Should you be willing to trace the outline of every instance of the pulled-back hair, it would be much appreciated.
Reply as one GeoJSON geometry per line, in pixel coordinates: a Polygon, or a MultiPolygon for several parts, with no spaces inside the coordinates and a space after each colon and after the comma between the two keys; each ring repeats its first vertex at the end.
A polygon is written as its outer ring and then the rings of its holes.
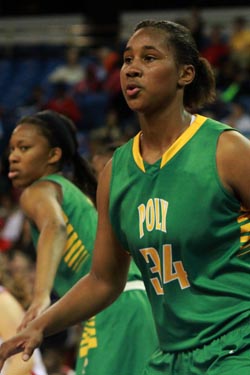
{"type": "Polygon", "coordinates": [[[195,78],[190,84],[185,86],[184,91],[184,106],[191,110],[195,110],[213,102],[216,94],[215,85],[215,76],[212,68],[209,62],[204,58],[200,56],[197,46],[190,30],[183,25],[175,22],[164,20],[157,21],[155,20],[145,20],[138,23],[135,28],[134,31],[145,28],[150,28],[162,30],[166,33],[166,42],[173,51],[176,61],[177,66],[189,64],[194,66],[195,72],[195,78]]]}
{"type": "Polygon", "coordinates": [[[51,110],[46,110],[21,118],[17,125],[25,123],[37,126],[42,134],[47,140],[49,144],[52,148],[57,147],[61,148],[62,152],[62,157],[58,165],[58,171],[62,171],[66,168],[72,167],[72,181],[87,195],[91,198],[94,203],[96,203],[96,194],[97,182],[93,171],[89,162],[79,154],[76,128],[72,120],[63,115],[51,110]]]}

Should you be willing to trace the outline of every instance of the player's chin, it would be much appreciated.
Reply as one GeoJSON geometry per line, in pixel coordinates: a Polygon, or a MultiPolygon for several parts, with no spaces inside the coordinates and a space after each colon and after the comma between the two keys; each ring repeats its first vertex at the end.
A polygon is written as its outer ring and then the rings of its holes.
{"type": "Polygon", "coordinates": [[[23,181],[18,178],[14,178],[11,180],[12,184],[13,187],[18,189],[22,189],[28,186],[29,185],[23,182],[23,181]]]}
{"type": "Polygon", "coordinates": [[[130,109],[135,112],[140,112],[142,111],[143,113],[143,103],[137,98],[133,98],[129,97],[131,98],[127,99],[127,104],[130,109]]]}

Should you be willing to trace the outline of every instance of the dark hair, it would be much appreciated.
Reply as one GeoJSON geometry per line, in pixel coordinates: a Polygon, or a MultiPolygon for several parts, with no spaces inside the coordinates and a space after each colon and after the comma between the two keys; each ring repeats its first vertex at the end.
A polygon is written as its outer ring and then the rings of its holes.
{"type": "Polygon", "coordinates": [[[69,166],[73,167],[72,181],[87,195],[91,198],[94,203],[96,203],[96,196],[97,182],[90,163],[79,154],[78,149],[77,133],[76,128],[72,120],[65,116],[57,112],[50,110],[45,110],[22,118],[18,121],[17,125],[24,123],[27,123],[39,127],[42,134],[48,141],[51,147],[59,147],[62,151],[62,157],[58,165],[58,170],[60,171],[69,166]]]}
{"type": "Polygon", "coordinates": [[[177,65],[190,64],[194,66],[195,72],[195,78],[191,83],[184,88],[184,106],[191,110],[195,110],[202,107],[207,104],[212,103],[215,99],[216,94],[215,83],[215,76],[212,68],[209,62],[204,58],[200,56],[197,46],[190,30],[183,25],[175,22],[164,20],[157,21],[155,20],[145,20],[138,23],[134,30],[135,31],[144,28],[152,28],[161,30],[165,32],[167,37],[167,42],[174,52],[177,65]]]}

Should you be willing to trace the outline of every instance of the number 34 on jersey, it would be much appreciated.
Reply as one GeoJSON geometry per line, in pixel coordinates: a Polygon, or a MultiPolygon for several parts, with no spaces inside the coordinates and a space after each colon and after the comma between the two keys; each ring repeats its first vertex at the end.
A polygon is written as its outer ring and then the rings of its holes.
{"type": "MultiPolygon", "coordinates": [[[[188,288],[190,285],[188,280],[187,273],[184,268],[182,261],[173,261],[172,256],[172,245],[166,244],[162,246],[163,257],[162,255],[162,265],[158,252],[155,248],[151,247],[140,249],[140,251],[146,263],[151,264],[150,270],[152,274],[151,282],[157,295],[161,295],[164,294],[163,289],[163,285],[170,282],[178,281],[181,289],[188,288]]],[[[138,207],[139,219],[139,226],[140,238],[144,237],[144,230],[148,231],[152,231],[153,229],[165,232],[167,231],[166,221],[168,206],[168,202],[158,198],[153,199],[149,199],[146,205],[142,204],[138,207]]]]}

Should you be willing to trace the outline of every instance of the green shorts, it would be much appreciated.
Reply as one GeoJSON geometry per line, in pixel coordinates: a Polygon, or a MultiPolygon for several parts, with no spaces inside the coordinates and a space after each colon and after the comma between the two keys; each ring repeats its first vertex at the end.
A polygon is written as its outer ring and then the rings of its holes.
{"type": "Polygon", "coordinates": [[[163,353],[158,350],[154,354],[148,366],[143,373],[143,375],[250,375],[250,320],[243,324],[236,329],[226,334],[206,345],[197,349],[183,352],[173,353],[163,353]]]}
{"type": "Polygon", "coordinates": [[[132,281],[127,283],[125,290],[113,304],[97,315],[86,323],[83,329],[76,366],[76,375],[141,375],[149,359],[159,345],[153,320],[151,308],[142,281],[132,281]]]}

